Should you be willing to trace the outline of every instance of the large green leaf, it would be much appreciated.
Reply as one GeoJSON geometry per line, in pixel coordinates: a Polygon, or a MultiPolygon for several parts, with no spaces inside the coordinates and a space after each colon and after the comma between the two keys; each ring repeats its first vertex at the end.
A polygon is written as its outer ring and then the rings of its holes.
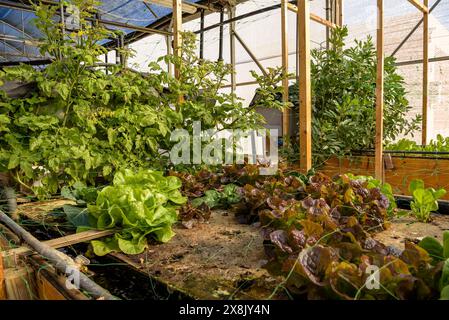
{"type": "Polygon", "coordinates": [[[443,234],[443,249],[444,247],[443,254],[445,259],[449,259],[449,231],[445,231],[443,234]]]}
{"type": "Polygon", "coordinates": [[[427,237],[420,241],[419,246],[427,251],[434,262],[435,263],[439,261],[443,261],[444,260],[443,247],[439,242],[439,241],[432,237],[427,237]]]}

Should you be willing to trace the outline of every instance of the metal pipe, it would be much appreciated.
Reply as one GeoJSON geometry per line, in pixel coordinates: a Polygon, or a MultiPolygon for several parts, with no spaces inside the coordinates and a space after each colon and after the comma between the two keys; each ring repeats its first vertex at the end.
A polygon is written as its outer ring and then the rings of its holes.
{"type": "MultiPolygon", "coordinates": [[[[418,29],[424,21],[424,18],[422,18],[417,24],[409,33],[404,39],[393,52],[391,55],[391,56],[395,56],[396,54],[404,45],[418,29]]],[[[442,0],[437,0],[434,5],[430,8],[429,13],[429,14],[439,5],[442,0]]]]}
{"type": "Polygon", "coordinates": [[[223,35],[223,31],[224,27],[223,23],[224,19],[224,10],[221,10],[220,15],[220,21],[219,38],[219,56],[218,60],[221,61],[223,61],[223,40],[224,42],[223,35]]]}
{"type": "MultiPolygon", "coordinates": [[[[203,33],[205,32],[219,27],[223,25],[230,24],[228,23],[234,22],[260,14],[278,9],[281,7],[281,4],[277,4],[272,6],[253,11],[233,18],[224,21],[207,27],[201,30],[198,30],[193,33],[198,34],[203,33]]],[[[290,3],[296,3],[296,1],[290,1],[290,3]]]]}
{"type": "Polygon", "coordinates": [[[234,34],[235,37],[239,42],[248,54],[253,60],[262,72],[264,75],[268,75],[268,73],[260,62],[254,54],[249,48],[243,40],[237,33],[234,29],[233,35],[234,34]]]}
{"type": "MultiPolygon", "coordinates": [[[[204,59],[204,33],[201,33],[200,36],[200,59],[204,59]]],[[[201,10],[200,22],[200,26],[201,30],[204,29],[205,17],[205,11],[203,10],[201,10]]]]}
{"type": "MultiPolygon", "coordinates": [[[[419,64],[423,63],[423,59],[418,59],[420,60],[416,60],[397,62],[394,64],[397,66],[403,66],[410,65],[419,64]]],[[[441,57],[430,58],[429,61],[430,62],[438,62],[447,61],[449,60],[449,56],[445,56],[441,57]]]]}
{"type": "MultiPolygon", "coordinates": [[[[52,263],[54,267],[65,274],[69,270],[75,270],[79,269],[77,265],[72,258],[41,242],[15,222],[2,211],[0,209],[0,221],[2,222],[30,246],[34,250],[52,263]]],[[[102,298],[108,300],[118,300],[118,298],[114,296],[109,292],[94,282],[82,272],[79,272],[79,279],[80,287],[96,298],[102,298]]]]}

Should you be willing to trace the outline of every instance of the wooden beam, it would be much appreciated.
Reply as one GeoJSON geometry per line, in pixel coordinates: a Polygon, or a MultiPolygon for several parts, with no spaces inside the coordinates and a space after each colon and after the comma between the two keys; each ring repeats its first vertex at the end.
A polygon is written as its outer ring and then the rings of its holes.
{"type": "Polygon", "coordinates": [[[378,16],[377,37],[377,66],[376,89],[376,123],[375,146],[375,176],[377,180],[384,181],[383,150],[383,117],[384,95],[384,19],[384,5],[383,0],[377,0],[378,11],[377,16],[378,16]]]}
{"type": "MultiPolygon", "coordinates": [[[[173,0],[172,5],[173,3],[173,13],[172,17],[173,21],[173,39],[174,55],[177,57],[181,57],[182,53],[181,51],[182,43],[182,38],[181,34],[182,30],[182,1],[180,0],[173,0]]],[[[180,72],[179,67],[175,67],[175,76],[178,80],[180,76],[180,72]]]]}
{"type": "MultiPolygon", "coordinates": [[[[336,28],[337,26],[337,25],[323,18],[322,18],[315,14],[311,13],[310,14],[310,19],[325,26],[332,28],[336,28]]],[[[297,6],[290,3],[288,3],[287,6],[289,10],[295,13],[298,13],[298,8],[297,6]]]]}
{"type": "Polygon", "coordinates": [[[299,55],[299,59],[298,63],[299,69],[299,121],[300,145],[300,168],[302,173],[307,173],[312,167],[312,133],[311,122],[312,118],[311,79],[311,67],[310,44],[310,15],[309,0],[298,0],[298,6],[299,10],[297,12],[299,55]]]}
{"type": "MultiPolygon", "coordinates": [[[[288,74],[289,66],[288,38],[287,30],[288,26],[288,20],[287,22],[288,14],[288,0],[281,0],[281,26],[282,48],[282,64],[285,74],[288,74]]],[[[290,109],[283,109],[283,123],[282,127],[284,140],[284,146],[286,142],[289,135],[290,119],[289,115],[290,109]]],[[[284,104],[289,101],[289,81],[288,77],[285,77],[282,82],[283,90],[282,96],[284,104]]]]}
{"type": "MultiPolygon", "coordinates": [[[[50,240],[46,241],[43,241],[43,243],[55,249],[65,247],[76,244],[93,240],[104,237],[109,236],[117,232],[113,230],[90,230],[83,232],[74,234],[50,240]]],[[[20,247],[1,252],[4,259],[11,257],[18,256],[22,256],[33,253],[33,250],[27,247],[20,247]]]]}
{"type": "MultiPolygon", "coordinates": [[[[143,0],[144,3],[153,4],[169,8],[171,8],[172,4],[171,5],[171,0],[143,0]]],[[[193,4],[183,3],[181,0],[182,11],[183,11],[187,13],[192,14],[196,13],[197,9],[196,6],[192,5],[193,4]]]]}
{"type": "Polygon", "coordinates": [[[424,13],[429,13],[428,3],[427,5],[425,5],[421,4],[418,0],[408,0],[409,2],[419,10],[424,13]]]}
{"type": "MultiPolygon", "coordinates": [[[[429,97],[429,13],[424,11],[423,30],[423,92],[422,115],[422,145],[426,145],[428,138],[428,119],[429,97]]],[[[427,8],[429,0],[424,0],[424,4],[427,8]]]]}

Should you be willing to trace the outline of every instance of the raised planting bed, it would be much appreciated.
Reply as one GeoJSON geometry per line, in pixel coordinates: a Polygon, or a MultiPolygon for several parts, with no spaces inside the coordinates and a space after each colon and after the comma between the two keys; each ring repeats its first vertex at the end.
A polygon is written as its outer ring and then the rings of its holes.
{"type": "MultiPolygon", "coordinates": [[[[427,187],[442,188],[449,190],[449,158],[412,157],[412,156],[387,156],[385,158],[385,181],[391,185],[395,194],[402,195],[410,195],[408,188],[411,181],[415,179],[422,179],[427,187]]],[[[374,176],[374,157],[366,155],[350,156],[340,158],[334,157],[326,161],[322,167],[318,171],[330,176],[351,172],[355,175],[369,175],[374,176]]],[[[449,200],[449,192],[441,199],[449,200]]]]}
{"type": "MultiPolygon", "coordinates": [[[[152,243],[144,253],[139,255],[129,255],[114,253],[104,257],[92,258],[92,265],[87,266],[91,278],[115,295],[125,299],[289,299],[284,290],[278,290],[284,281],[284,277],[273,277],[263,267],[267,259],[264,251],[263,240],[258,225],[244,225],[238,223],[233,213],[222,210],[214,210],[208,223],[199,223],[189,230],[179,224],[174,227],[176,235],[170,242],[163,244],[152,243]]],[[[433,214],[431,223],[421,223],[410,217],[394,218],[389,221],[387,230],[377,233],[374,238],[388,245],[394,246],[402,250],[406,240],[416,243],[426,236],[431,236],[441,241],[443,231],[449,230],[449,216],[433,214]]],[[[41,222],[45,212],[58,212],[66,201],[55,201],[29,203],[20,205],[21,215],[30,219],[28,229],[32,229],[30,221],[41,222]]],[[[39,286],[39,298],[60,298],[71,299],[65,292],[58,293],[59,286],[55,283],[50,288],[39,286]]],[[[85,253],[86,245],[62,249],[75,255],[85,253]]],[[[54,234],[52,230],[57,230],[62,225],[47,222],[48,235],[54,234]]],[[[40,237],[50,240],[40,232],[40,237]]],[[[40,266],[34,262],[33,268],[40,266]]]]}

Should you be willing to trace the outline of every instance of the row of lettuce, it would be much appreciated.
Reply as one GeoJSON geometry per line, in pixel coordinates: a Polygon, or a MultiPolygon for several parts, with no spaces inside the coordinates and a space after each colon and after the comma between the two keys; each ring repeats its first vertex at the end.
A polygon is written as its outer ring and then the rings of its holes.
{"type": "MultiPolygon", "coordinates": [[[[301,175],[294,172],[280,172],[272,177],[260,176],[258,166],[227,166],[218,172],[202,170],[193,174],[182,172],[170,172],[168,177],[157,171],[145,170],[137,173],[127,170],[116,174],[113,184],[99,191],[83,186],[65,190],[65,195],[79,201],[77,206],[64,206],[68,219],[78,226],[78,231],[92,228],[117,230],[109,239],[92,241],[93,251],[100,256],[115,251],[121,251],[127,254],[140,254],[152,241],[167,242],[175,235],[172,228],[178,221],[190,229],[196,223],[209,219],[213,208],[224,208],[235,214],[236,219],[242,223],[260,222],[268,262],[265,267],[274,275],[283,275],[285,280],[282,284],[293,298],[374,299],[449,299],[449,233],[445,232],[443,245],[433,238],[426,238],[417,244],[406,240],[404,249],[387,246],[374,238],[375,234],[386,229],[390,219],[400,214],[393,197],[391,187],[370,177],[345,175],[330,178],[322,174],[301,175]],[[377,266],[379,286],[367,287],[370,275],[368,269],[377,266]]],[[[430,212],[437,209],[436,198],[446,191],[426,189],[420,180],[410,184],[413,191],[412,213],[419,217],[426,210],[429,214],[424,220],[430,219],[430,212]],[[432,194],[432,204],[420,202],[432,194]]]]}

